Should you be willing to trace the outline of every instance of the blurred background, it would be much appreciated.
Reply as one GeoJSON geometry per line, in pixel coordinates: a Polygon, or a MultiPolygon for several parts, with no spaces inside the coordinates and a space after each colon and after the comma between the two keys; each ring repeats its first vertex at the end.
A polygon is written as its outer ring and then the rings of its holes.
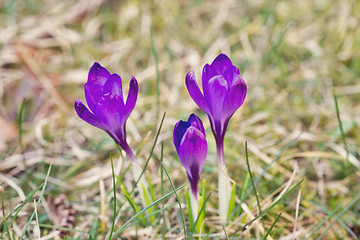
{"type": "MultiPolygon", "coordinates": [[[[95,220],[102,216],[107,227],[111,226],[111,208],[101,213],[99,206],[102,198],[100,182],[104,182],[107,202],[111,200],[111,171],[109,155],[120,156],[116,147],[107,134],[82,121],[76,114],[73,107],[74,101],[79,98],[85,103],[83,88],[90,66],[96,61],[113,73],[121,75],[126,96],[130,76],[135,76],[139,83],[138,102],[127,123],[128,142],[141,160],[148,158],[162,114],[167,113],[148,170],[155,187],[160,183],[160,143],[164,141],[164,161],[176,184],[181,185],[187,181],[171,141],[174,124],[180,119],[185,120],[194,111],[204,122],[209,143],[209,155],[201,177],[207,179],[210,191],[215,191],[217,182],[215,145],[206,115],[196,105],[189,96],[184,82],[187,72],[193,69],[200,85],[202,67],[222,52],[227,54],[240,71],[248,86],[248,92],[244,105],[232,116],[225,139],[225,156],[230,175],[240,189],[247,172],[244,154],[244,142],[248,141],[249,158],[254,176],[259,176],[265,168],[284,148],[288,147],[258,182],[258,192],[264,204],[290,180],[296,183],[303,178],[297,236],[301,239],[313,230],[313,224],[322,220],[338,205],[346,206],[359,194],[360,104],[360,2],[355,0],[253,1],[218,0],[208,1],[144,1],[74,0],[56,1],[5,0],[0,3],[0,156],[14,147],[19,146],[0,162],[0,186],[4,189],[6,212],[12,212],[15,205],[24,200],[25,195],[43,182],[50,162],[53,166],[44,204],[39,210],[43,222],[52,222],[50,208],[46,208],[46,199],[65,194],[65,199],[78,213],[71,226],[88,232],[95,220]],[[340,130],[333,94],[337,96],[339,112],[346,144],[340,130]],[[23,102],[23,117],[18,117],[23,102]]],[[[354,204],[326,232],[327,239],[355,239],[360,236],[360,204],[354,204]]],[[[277,238],[292,234],[297,193],[293,193],[276,211],[263,220],[268,228],[280,210],[287,212],[278,223],[277,238]]],[[[222,230],[216,219],[216,192],[209,201],[208,225],[222,230]]],[[[33,208],[27,205],[22,216],[17,219],[14,236],[21,232],[33,208]]],[[[175,226],[179,222],[175,209],[173,215],[169,216],[169,226],[175,228],[167,237],[179,234],[175,226]]],[[[123,173],[129,162],[115,159],[117,174],[123,173]]],[[[237,229],[236,223],[227,227],[229,233],[237,229]]],[[[314,236],[321,234],[330,223],[331,219],[314,236]]],[[[124,182],[131,187],[131,179],[125,177],[124,182]]],[[[41,229],[42,235],[51,230],[41,229]]],[[[157,186],[158,199],[162,194],[157,186]]],[[[167,191],[172,190],[166,181],[167,191]]],[[[133,215],[129,209],[127,218],[133,215]]],[[[253,203],[250,196],[247,203],[253,203]]],[[[76,237],[82,233],[72,233],[76,237]]]]}

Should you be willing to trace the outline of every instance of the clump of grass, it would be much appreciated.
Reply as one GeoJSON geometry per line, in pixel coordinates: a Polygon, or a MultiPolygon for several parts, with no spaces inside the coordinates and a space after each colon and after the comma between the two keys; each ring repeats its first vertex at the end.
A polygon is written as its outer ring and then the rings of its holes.
{"type": "Polygon", "coordinates": [[[221,225],[216,211],[217,199],[215,147],[208,121],[204,121],[209,143],[209,154],[201,176],[207,182],[203,208],[206,212],[200,237],[205,239],[239,238],[276,239],[357,239],[360,234],[359,213],[359,192],[360,120],[358,116],[360,89],[358,81],[360,52],[357,47],[360,42],[357,11],[360,2],[347,0],[335,3],[329,0],[320,2],[302,1],[219,2],[215,1],[171,2],[145,2],[141,1],[113,2],[100,0],[89,3],[72,1],[65,2],[11,1],[0,5],[0,96],[0,189],[2,189],[0,239],[34,239],[40,237],[59,239],[60,230],[67,233],[66,239],[101,239],[130,238],[175,239],[199,237],[189,225],[184,187],[186,179],[171,142],[173,126],[178,119],[183,119],[191,112],[196,112],[202,119],[206,118],[192,102],[184,83],[185,74],[192,68],[199,77],[202,66],[221,52],[228,54],[240,70],[248,86],[248,96],[241,110],[235,113],[227,130],[225,159],[234,185],[232,210],[225,225],[221,225]],[[147,172],[153,187],[152,203],[145,209],[136,209],[130,202],[141,206],[139,196],[134,187],[135,182],[128,171],[130,163],[122,158],[112,140],[105,134],[79,121],[73,109],[73,102],[82,93],[88,69],[94,60],[100,62],[112,72],[121,72],[125,82],[132,74],[139,80],[140,92],[138,102],[127,124],[129,143],[142,161],[143,173],[147,172]],[[67,200],[77,212],[74,228],[55,226],[47,206],[47,198],[65,194],[67,200]],[[120,190],[120,184],[128,191],[131,201],[120,190]],[[166,116],[161,122],[160,111],[166,111],[166,116]],[[301,188],[301,196],[297,199],[297,193],[301,188]]]}

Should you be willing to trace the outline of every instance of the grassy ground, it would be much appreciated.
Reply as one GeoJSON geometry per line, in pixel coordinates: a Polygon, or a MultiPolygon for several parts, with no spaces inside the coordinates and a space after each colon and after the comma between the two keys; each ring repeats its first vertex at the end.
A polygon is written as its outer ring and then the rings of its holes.
{"type": "MultiPolygon", "coordinates": [[[[109,235],[113,221],[114,201],[112,173],[109,154],[113,156],[115,173],[130,192],[133,185],[131,173],[125,173],[129,162],[122,159],[113,141],[104,133],[80,120],[73,109],[73,103],[78,98],[84,99],[83,87],[90,67],[95,60],[122,77],[125,90],[132,74],[138,79],[140,88],[137,105],[127,124],[129,143],[143,163],[148,159],[159,127],[162,114],[166,114],[155,148],[146,168],[154,186],[155,200],[173,191],[167,176],[161,177],[161,158],[175,186],[179,187],[188,182],[171,140],[173,127],[179,119],[185,119],[194,111],[203,119],[209,143],[209,153],[201,178],[207,180],[207,191],[212,193],[206,205],[205,234],[211,239],[217,239],[226,232],[231,239],[263,239],[266,233],[270,233],[267,239],[360,239],[360,150],[360,47],[360,2],[355,0],[253,1],[108,1],[104,0],[24,1],[7,0],[0,3],[0,157],[1,221],[0,238],[5,239],[61,239],[103,239],[109,235]],[[226,53],[239,68],[248,86],[248,92],[245,103],[235,114],[230,122],[225,141],[225,156],[229,174],[237,185],[236,215],[223,229],[217,216],[217,176],[215,144],[205,114],[199,110],[188,94],[184,81],[187,71],[194,69],[199,82],[202,67],[221,52],[226,53]],[[250,187],[244,192],[243,184],[248,172],[245,157],[245,140],[248,144],[249,161],[259,197],[260,209],[265,210],[280,197],[280,201],[259,220],[239,231],[259,213],[253,192],[250,187]],[[303,179],[302,183],[289,194],[281,197],[303,179]],[[268,231],[279,213],[282,213],[272,229],[268,231]],[[338,109],[335,105],[334,93],[337,97],[338,109]],[[241,193],[247,193],[241,202],[241,193]],[[156,65],[159,70],[159,82],[157,76],[156,65]],[[155,62],[154,51],[159,58],[155,62]],[[10,217],[4,222],[4,215],[10,217]]],[[[180,208],[173,194],[157,205],[157,209],[170,206],[152,219],[143,221],[124,230],[118,238],[125,239],[180,239],[184,238],[180,208]]],[[[117,184],[117,207],[115,232],[136,214],[117,184]]],[[[183,188],[177,192],[182,206],[186,209],[185,192],[183,188]]],[[[136,191],[132,199],[141,204],[136,191]]]]}

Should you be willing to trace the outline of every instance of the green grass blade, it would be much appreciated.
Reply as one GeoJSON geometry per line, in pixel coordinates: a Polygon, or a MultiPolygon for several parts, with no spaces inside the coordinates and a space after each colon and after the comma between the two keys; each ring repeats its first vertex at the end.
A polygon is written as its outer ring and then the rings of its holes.
{"type": "MultiPolygon", "coordinates": [[[[149,204],[155,200],[155,197],[153,185],[151,179],[149,172],[148,170],[147,172],[147,176],[149,187],[149,193],[151,198],[150,200],[149,198],[150,202],[149,204]]],[[[149,215],[151,215],[150,219],[153,224],[155,224],[156,218],[157,217],[152,214],[152,213],[156,211],[156,206],[153,206],[153,208],[149,209],[149,215]]]]}
{"type": "Polygon", "coordinates": [[[164,171],[167,176],[172,188],[177,200],[180,210],[180,212],[182,220],[183,228],[184,232],[184,236],[185,240],[187,239],[186,228],[185,219],[183,211],[181,205],[180,199],[177,193],[176,193],[174,185],[165,167],[164,168],[164,164],[161,164],[161,166],[164,170],[164,171]]]}
{"type": "Polygon", "coordinates": [[[200,194],[204,199],[206,195],[206,179],[202,179],[201,188],[200,194]]]}
{"type": "MultiPolygon", "coordinates": [[[[240,193],[239,197],[240,199],[240,203],[242,203],[244,200],[246,196],[246,194],[249,188],[250,184],[250,177],[249,172],[247,172],[244,180],[243,183],[240,193]]],[[[242,212],[241,204],[239,204],[235,207],[235,208],[233,212],[228,219],[229,220],[227,221],[231,221],[229,219],[231,219],[235,216],[240,216],[240,215],[242,212]]]]}
{"type": "Polygon", "coordinates": [[[17,121],[19,132],[19,143],[21,150],[22,148],[22,143],[23,129],[24,113],[25,99],[23,99],[20,107],[17,119],[17,121]]]}
{"type": "MultiPolygon", "coordinates": [[[[164,188],[163,173],[163,168],[160,169],[161,185],[161,194],[164,195],[164,188]]],[[[162,165],[163,163],[163,140],[161,143],[161,152],[160,161],[162,165]]]]}
{"type": "Polygon", "coordinates": [[[207,239],[210,235],[211,234],[212,234],[215,229],[216,228],[212,228],[209,232],[203,239],[203,240],[207,239]]]}
{"type": "MultiPolygon", "coordinates": [[[[357,239],[357,237],[355,233],[353,231],[345,222],[340,219],[338,219],[339,225],[340,223],[343,228],[347,230],[349,234],[353,236],[354,239],[357,239]]],[[[326,209],[323,205],[319,205],[319,204],[315,202],[309,201],[310,204],[312,204],[317,207],[320,208],[321,211],[327,215],[331,213],[330,211],[326,209]]]]}
{"type": "Polygon", "coordinates": [[[96,233],[99,226],[99,220],[96,218],[95,218],[93,223],[91,227],[91,229],[89,235],[89,239],[96,239],[96,233]]]}
{"type": "MultiPolygon", "coordinates": [[[[197,233],[201,233],[202,232],[202,228],[205,217],[204,215],[205,211],[205,208],[204,210],[199,217],[199,219],[196,226],[196,231],[197,233]]],[[[203,204],[204,200],[204,199],[201,195],[199,198],[199,206],[204,206],[202,205],[206,206],[203,204]]]]}
{"type": "MultiPolygon", "coordinates": [[[[264,169],[260,175],[256,178],[254,182],[255,184],[256,185],[260,179],[264,176],[267,171],[272,165],[272,164],[276,162],[285,151],[292,145],[296,142],[301,135],[300,133],[299,135],[292,140],[282,149],[280,151],[275,157],[264,169]]],[[[251,180],[250,179],[250,175],[248,179],[247,177],[244,181],[240,196],[240,202],[243,202],[244,200],[248,195],[250,190],[252,190],[253,186],[249,186],[247,181],[251,180]],[[244,185],[245,186],[247,187],[244,188],[244,185]]],[[[239,205],[237,208],[238,208],[240,212],[236,213],[239,215],[241,213],[241,209],[239,205]]]]}
{"type": "Polygon", "coordinates": [[[139,177],[135,183],[133,188],[130,194],[131,195],[133,194],[135,190],[137,185],[145,171],[148,164],[151,158],[155,147],[161,130],[166,114],[166,112],[164,112],[162,119],[160,123],[160,125],[155,138],[153,145],[148,158],[146,162],[142,172],[141,173],[139,177]]]}
{"type": "Polygon", "coordinates": [[[150,217],[155,215],[163,211],[176,205],[178,203],[172,203],[171,205],[164,207],[156,211],[141,218],[133,222],[127,226],[127,228],[132,226],[142,221],[146,220],[150,217]]]}
{"type": "MultiPolygon", "coordinates": [[[[50,165],[48,169],[48,170],[44,183],[39,199],[36,205],[36,209],[38,209],[39,206],[44,193],[46,188],[49,176],[51,171],[52,165],[50,165]]],[[[32,220],[35,215],[35,208],[24,230],[20,238],[20,240],[22,240],[25,235],[26,232],[32,220]]]]}
{"type": "Polygon", "coordinates": [[[225,239],[227,239],[228,240],[229,238],[226,232],[224,225],[222,225],[222,228],[225,235],[225,239]]]}
{"type": "Polygon", "coordinates": [[[203,225],[206,215],[206,205],[204,204],[204,200],[206,197],[206,181],[204,178],[202,181],[201,188],[201,192],[199,202],[199,206],[203,206],[204,207],[202,211],[198,213],[199,219],[197,223],[197,231],[198,233],[202,233],[204,231],[205,227],[204,223],[203,225]]]}
{"type": "MultiPolygon", "coordinates": [[[[247,172],[244,180],[243,183],[240,193],[239,197],[240,199],[240,203],[242,203],[243,202],[246,195],[247,189],[249,188],[250,178],[249,173],[247,172]]],[[[232,219],[236,216],[240,216],[240,215],[242,211],[242,207],[241,209],[240,204],[238,204],[233,210],[227,220],[226,224],[228,224],[231,219],[232,219]]]]}
{"type": "MultiPolygon", "coordinates": [[[[132,208],[134,209],[135,213],[136,213],[140,212],[140,208],[139,207],[135,202],[128,192],[123,184],[121,184],[120,187],[124,195],[127,199],[132,208]]],[[[143,215],[139,216],[142,217],[142,216],[143,215]]]]}
{"type": "Polygon", "coordinates": [[[149,187],[149,191],[151,199],[151,201],[154,201],[155,199],[155,195],[153,186],[150,175],[149,171],[147,171],[147,176],[149,187]]]}
{"type": "Polygon", "coordinates": [[[0,161],[13,152],[17,147],[16,145],[15,147],[11,148],[8,152],[4,153],[0,158],[0,161]]]}
{"type": "Polygon", "coordinates": [[[301,132],[299,135],[292,140],[283,148],[280,151],[274,158],[264,169],[260,175],[254,180],[255,184],[264,176],[267,171],[272,165],[275,161],[276,162],[285,151],[298,140],[301,135],[301,132]]]}
{"type": "Polygon", "coordinates": [[[346,156],[347,161],[349,157],[349,153],[346,141],[345,133],[344,132],[342,122],[340,117],[340,113],[338,105],[337,97],[336,97],[335,93],[333,94],[334,98],[335,106],[336,110],[337,118],[341,134],[344,145],[347,155],[346,156]]]}
{"type": "MultiPolygon", "coordinates": [[[[163,222],[161,234],[163,239],[165,238],[166,220],[166,212],[164,211],[162,211],[162,216],[163,222]]],[[[163,196],[165,193],[164,187],[163,172],[163,168],[160,168],[160,172],[161,186],[161,195],[163,196]]],[[[163,149],[164,145],[162,140],[161,145],[161,150],[160,161],[162,165],[163,163],[163,149]]],[[[162,203],[162,207],[163,209],[165,204],[163,201],[162,203]]]]}
{"type": "Polygon", "coordinates": [[[316,233],[324,223],[334,215],[341,206],[342,205],[338,205],[331,213],[318,224],[315,228],[307,237],[306,239],[305,237],[305,240],[309,239],[312,235],[316,233]]]}
{"type": "Polygon", "coordinates": [[[298,187],[304,180],[304,179],[299,182],[287,192],[279,199],[269,207],[268,208],[264,210],[253,219],[249,222],[240,228],[238,229],[229,236],[230,237],[234,236],[236,234],[240,231],[244,230],[245,229],[255,221],[259,218],[263,216],[279,203],[280,201],[286,197],[298,187]]]}
{"type": "MultiPolygon", "coordinates": [[[[1,208],[3,216],[3,223],[5,230],[6,231],[8,240],[11,240],[11,237],[8,224],[7,223],[7,218],[5,213],[4,200],[4,195],[2,187],[0,190],[1,200],[1,208]]],[[[2,237],[2,234],[1,235],[2,237]]]]}
{"type": "Polygon", "coordinates": [[[151,204],[140,211],[128,220],[119,230],[115,232],[112,238],[113,239],[118,236],[121,232],[125,230],[131,222],[144,212],[146,211],[154,205],[165,199],[181,189],[185,186],[185,184],[181,186],[174,191],[171,192],[163,196],[152,203],[151,204]]]}
{"type": "Polygon", "coordinates": [[[185,192],[186,196],[187,208],[189,224],[190,229],[194,229],[194,219],[193,219],[194,217],[192,213],[192,206],[190,198],[190,192],[188,188],[186,188],[185,192]]]}
{"type": "Polygon", "coordinates": [[[249,187],[250,179],[250,175],[248,171],[247,174],[243,183],[243,185],[242,189],[240,193],[240,200],[242,203],[244,199],[247,191],[249,187]]]}
{"type": "MultiPolygon", "coordinates": [[[[125,195],[126,198],[134,212],[136,215],[139,211],[140,213],[139,209],[134,203],[133,199],[130,198],[129,195],[125,195]]],[[[139,216],[141,216],[140,214],[139,216]]]]}
{"type": "Polygon", "coordinates": [[[158,117],[159,116],[160,104],[160,76],[159,65],[159,61],[156,49],[155,44],[154,36],[152,28],[150,28],[151,45],[152,51],[154,57],[156,72],[156,98],[157,108],[157,112],[156,116],[158,117]]]}
{"type": "MultiPolygon", "coordinates": [[[[141,183],[142,192],[146,194],[144,194],[145,200],[146,207],[147,206],[151,204],[151,201],[147,193],[146,192],[145,186],[141,183]]],[[[148,209],[148,214],[151,214],[153,212],[153,208],[156,206],[152,206],[154,207],[148,209]]],[[[155,221],[155,219],[153,215],[150,219],[150,220],[153,224],[155,221]]]]}
{"type": "MultiPolygon", "coordinates": [[[[331,227],[339,220],[341,216],[347,212],[360,198],[360,194],[359,194],[342,210],[336,217],[326,228],[323,232],[317,239],[323,239],[324,236],[331,227]]],[[[335,212],[338,208],[337,206],[337,208],[331,213],[335,212]]],[[[329,218],[329,216],[325,219],[329,219],[331,216],[329,218]]],[[[309,238],[308,236],[307,240],[309,238]]],[[[313,234],[314,230],[312,233],[313,234]]],[[[340,204],[339,206],[341,206],[340,204]]]]}
{"type": "Polygon", "coordinates": [[[282,213],[280,212],[279,216],[278,214],[276,218],[266,233],[263,238],[263,240],[266,240],[272,229],[275,225],[282,213]]]}
{"type": "MultiPolygon", "coordinates": [[[[43,184],[40,185],[35,189],[30,192],[26,197],[23,203],[14,210],[15,212],[15,213],[12,217],[9,224],[11,227],[13,220],[17,217],[19,213],[22,209],[28,202],[33,201],[33,196],[37,191],[43,187],[43,184]]],[[[8,216],[8,217],[9,218],[11,215],[8,216]]]]}
{"type": "Polygon", "coordinates": [[[116,185],[114,169],[112,155],[110,155],[111,166],[112,170],[113,187],[113,188],[114,208],[113,206],[114,210],[113,215],[112,225],[110,233],[109,239],[111,239],[114,229],[115,225],[116,213],[116,206],[117,202],[116,195],[116,185]]]}
{"type": "Polygon", "coordinates": [[[22,156],[23,160],[23,164],[25,168],[26,169],[27,169],[25,161],[25,155],[22,142],[23,136],[23,125],[24,119],[25,99],[22,100],[22,101],[18,115],[17,121],[19,132],[18,139],[19,137],[19,143],[20,149],[22,156]]]}
{"type": "MultiPolygon", "coordinates": [[[[209,199],[212,193],[210,192],[209,194],[204,201],[202,205],[198,214],[198,216],[194,223],[194,226],[198,226],[197,225],[199,221],[199,218],[204,210],[205,210],[205,207],[206,203],[209,199]]],[[[194,229],[191,229],[190,236],[189,238],[192,239],[192,236],[194,232],[194,229]]]]}
{"type": "Polygon", "coordinates": [[[236,204],[235,200],[236,194],[236,184],[234,181],[232,184],[232,189],[230,199],[228,213],[228,217],[227,215],[228,221],[229,221],[234,209],[236,204]]]}
{"type": "Polygon", "coordinates": [[[258,198],[258,194],[256,189],[255,184],[253,180],[251,171],[249,162],[248,158],[247,141],[245,141],[245,148],[246,162],[247,166],[250,179],[250,181],[254,191],[254,193],[256,200],[258,208],[259,213],[260,215],[262,211],[261,209],[260,202],[258,198]]]}

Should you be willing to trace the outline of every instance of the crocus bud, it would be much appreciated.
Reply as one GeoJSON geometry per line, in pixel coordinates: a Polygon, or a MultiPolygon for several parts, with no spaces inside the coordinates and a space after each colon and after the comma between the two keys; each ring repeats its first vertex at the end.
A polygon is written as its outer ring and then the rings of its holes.
{"type": "Polygon", "coordinates": [[[180,161],[186,171],[186,173],[190,182],[192,193],[197,199],[198,186],[197,188],[200,177],[200,174],[206,158],[208,149],[207,146],[205,131],[203,125],[201,121],[195,114],[191,114],[188,121],[181,121],[177,122],[174,128],[173,137],[173,142],[177,151],[180,161]]]}
{"type": "Polygon", "coordinates": [[[123,98],[122,81],[119,75],[115,74],[110,74],[109,71],[98,63],[94,63],[89,72],[88,76],[88,80],[84,87],[86,101],[89,109],[82,103],[80,99],[76,100],[75,105],[75,109],[79,117],[86,122],[107,132],[120,146],[134,163],[135,157],[128,145],[126,141],[126,131],[125,129],[126,121],[133,110],[136,103],[138,92],[138,84],[136,79],[132,75],[129,86],[129,92],[125,103],[123,98]]]}

